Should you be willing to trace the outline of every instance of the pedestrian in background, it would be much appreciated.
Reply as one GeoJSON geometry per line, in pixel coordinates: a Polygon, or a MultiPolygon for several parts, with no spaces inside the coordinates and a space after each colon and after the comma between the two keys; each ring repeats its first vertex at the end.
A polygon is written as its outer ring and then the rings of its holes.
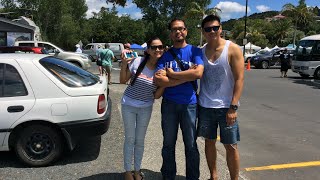
{"type": "Polygon", "coordinates": [[[163,96],[161,107],[161,123],[163,135],[163,143],[162,154],[163,162],[161,170],[163,178],[171,180],[175,179],[177,168],[176,169],[175,149],[179,124],[181,129],[185,148],[186,168],[186,180],[194,180],[199,179],[200,174],[199,169],[199,154],[196,139],[197,139],[196,128],[197,100],[196,95],[197,85],[196,80],[202,77],[203,69],[202,53],[200,49],[191,45],[187,44],[186,40],[187,32],[188,32],[184,21],[180,19],[173,19],[169,24],[168,28],[171,32],[170,37],[173,42],[173,47],[164,53],[163,57],[159,60],[156,75],[155,74],[157,84],[162,87],[166,87],[163,96]]]}
{"type": "Polygon", "coordinates": [[[113,53],[109,48],[110,47],[108,43],[105,44],[105,49],[101,50],[100,55],[100,57],[102,62],[102,66],[103,72],[104,70],[106,74],[108,79],[108,83],[109,85],[113,84],[111,82],[111,74],[112,66],[112,62],[115,58],[114,54],[113,53]]]}
{"type": "Polygon", "coordinates": [[[78,53],[82,53],[82,50],[80,45],[78,44],[76,44],[75,47],[76,47],[76,51],[74,52],[78,53]]]}
{"type": "Polygon", "coordinates": [[[101,45],[101,44],[99,44],[96,50],[96,58],[97,56],[96,63],[98,67],[100,77],[101,76],[103,75],[102,61],[100,55],[101,52],[104,48],[105,47],[101,45]]]}
{"type": "Polygon", "coordinates": [[[290,67],[290,55],[287,50],[286,48],[282,49],[281,50],[280,59],[281,67],[280,72],[281,70],[281,77],[284,78],[282,77],[287,77],[287,72],[290,67]]]}
{"type": "Polygon", "coordinates": [[[121,101],[121,109],[125,132],[125,139],[123,153],[124,151],[124,160],[125,180],[141,180],[143,177],[140,171],[141,169],[141,165],[144,149],[144,142],[147,129],[151,117],[154,100],[160,98],[164,90],[164,87],[157,87],[153,79],[158,59],[162,56],[164,47],[160,39],[155,37],[147,41],[147,48],[145,57],[129,58],[123,58],[120,74],[120,83],[125,84],[129,79],[131,84],[127,86],[121,101]],[[134,175],[131,174],[132,166],[132,159],[134,159],[134,175]]]}
{"type": "Polygon", "coordinates": [[[238,124],[237,111],[240,97],[242,92],[244,79],[244,60],[240,48],[235,44],[222,38],[221,37],[222,28],[220,21],[220,17],[214,15],[210,15],[203,19],[201,26],[203,35],[206,39],[207,43],[202,49],[204,66],[204,72],[200,82],[198,127],[198,136],[205,137],[205,151],[207,162],[210,172],[210,179],[218,179],[216,164],[217,152],[216,147],[217,131],[218,125],[220,130],[220,138],[226,150],[226,157],[231,179],[233,180],[237,180],[239,176],[239,155],[237,143],[240,141],[240,137],[238,124]]]}

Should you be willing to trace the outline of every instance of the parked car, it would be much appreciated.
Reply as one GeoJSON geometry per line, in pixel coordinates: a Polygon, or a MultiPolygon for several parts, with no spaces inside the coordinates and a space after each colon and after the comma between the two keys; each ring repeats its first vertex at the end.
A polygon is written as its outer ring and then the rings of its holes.
{"type": "Polygon", "coordinates": [[[91,66],[92,59],[88,55],[80,53],[70,52],[64,51],[64,50],[49,42],[37,41],[16,41],[15,44],[15,46],[22,46],[37,47],[41,47],[45,48],[48,52],[50,54],[61,59],[72,63],[84,69],[89,69],[91,66]]]}
{"type": "MultiPolygon", "coordinates": [[[[250,60],[251,65],[253,65],[257,68],[267,69],[268,68],[271,66],[278,65],[280,65],[280,49],[274,49],[264,54],[253,56],[250,60]]],[[[290,54],[292,60],[294,50],[288,50],[289,55],[290,54]]]]}
{"type": "MultiPolygon", "coordinates": [[[[96,53],[97,48],[98,50],[98,45],[100,45],[104,48],[106,43],[90,43],[83,47],[83,53],[84,53],[91,56],[96,60],[97,58],[96,53]]],[[[114,54],[116,59],[119,60],[121,59],[121,53],[124,49],[124,47],[122,43],[108,43],[110,47],[108,48],[113,51],[114,54]]]]}
{"type": "Polygon", "coordinates": [[[246,64],[250,58],[251,60],[251,57],[264,54],[269,51],[262,49],[252,54],[246,54],[245,53],[244,58],[246,64]]]}
{"type": "Polygon", "coordinates": [[[0,46],[0,53],[26,53],[43,54],[48,54],[48,53],[45,48],[41,47],[29,47],[13,46],[0,46]]]}
{"type": "Polygon", "coordinates": [[[105,133],[109,128],[111,112],[111,102],[108,91],[108,84],[106,78],[97,76],[78,67],[70,63],[61,60],[53,56],[36,54],[0,54],[0,102],[1,106],[0,111],[0,151],[4,151],[13,150],[21,161],[30,166],[45,166],[50,164],[59,158],[62,154],[65,147],[70,150],[73,150],[78,141],[87,137],[101,135],[105,133]]]}

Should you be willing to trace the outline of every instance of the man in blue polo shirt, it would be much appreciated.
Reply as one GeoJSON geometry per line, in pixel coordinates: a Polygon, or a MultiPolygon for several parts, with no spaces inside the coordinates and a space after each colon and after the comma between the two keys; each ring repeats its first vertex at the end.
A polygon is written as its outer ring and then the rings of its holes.
{"type": "Polygon", "coordinates": [[[182,131],[183,139],[185,147],[186,167],[186,180],[192,180],[199,179],[199,154],[196,141],[197,136],[196,131],[196,126],[197,100],[196,93],[197,85],[196,80],[201,78],[204,69],[203,65],[201,49],[188,44],[186,43],[187,29],[183,20],[179,19],[174,19],[169,23],[170,37],[173,42],[173,47],[165,53],[158,62],[157,71],[155,75],[155,80],[158,85],[166,87],[164,92],[161,106],[162,120],[161,124],[164,138],[163,143],[162,154],[163,162],[161,172],[164,179],[172,180],[175,179],[176,173],[175,148],[179,124],[182,131]]]}

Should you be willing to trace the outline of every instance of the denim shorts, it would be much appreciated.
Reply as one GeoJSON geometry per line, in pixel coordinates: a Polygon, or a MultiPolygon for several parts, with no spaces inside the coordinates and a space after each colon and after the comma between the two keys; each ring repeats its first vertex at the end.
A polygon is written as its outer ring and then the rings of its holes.
{"type": "Polygon", "coordinates": [[[238,141],[240,141],[240,135],[239,131],[238,118],[232,126],[228,126],[226,122],[226,116],[228,109],[229,108],[206,108],[199,106],[198,125],[198,129],[197,129],[199,137],[203,137],[207,139],[217,139],[217,130],[219,125],[220,133],[220,139],[221,143],[226,144],[237,144],[238,141]]]}

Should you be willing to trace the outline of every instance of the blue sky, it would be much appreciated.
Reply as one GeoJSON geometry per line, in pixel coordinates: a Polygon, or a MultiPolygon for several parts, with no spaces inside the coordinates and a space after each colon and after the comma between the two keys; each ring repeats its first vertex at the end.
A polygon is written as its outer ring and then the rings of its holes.
{"type": "MultiPolygon", "coordinates": [[[[229,20],[231,17],[236,19],[245,16],[245,10],[246,0],[232,0],[226,1],[228,0],[222,1],[213,0],[209,7],[218,7],[223,11],[220,15],[223,21],[229,20]]],[[[248,15],[255,13],[273,10],[280,11],[283,5],[287,3],[291,3],[298,6],[298,0],[248,0],[248,15]]],[[[140,9],[138,9],[136,5],[129,0],[124,8],[122,7],[117,7],[118,12],[119,11],[118,15],[120,16],[124,14],[129,14],[132,18],[136,19],[140,19],[142,16],[140,9]]],[[[106,0],[86,0],[88,7],[87,17],[92,16],[92,12],[98,12],[102,6],[109,8],[111,8],[113,4],[106,4],[106,0]]],[[[320,0],[306,0],[306,4],[309,6],[316,6],[320,7],[320,0]]]]}

